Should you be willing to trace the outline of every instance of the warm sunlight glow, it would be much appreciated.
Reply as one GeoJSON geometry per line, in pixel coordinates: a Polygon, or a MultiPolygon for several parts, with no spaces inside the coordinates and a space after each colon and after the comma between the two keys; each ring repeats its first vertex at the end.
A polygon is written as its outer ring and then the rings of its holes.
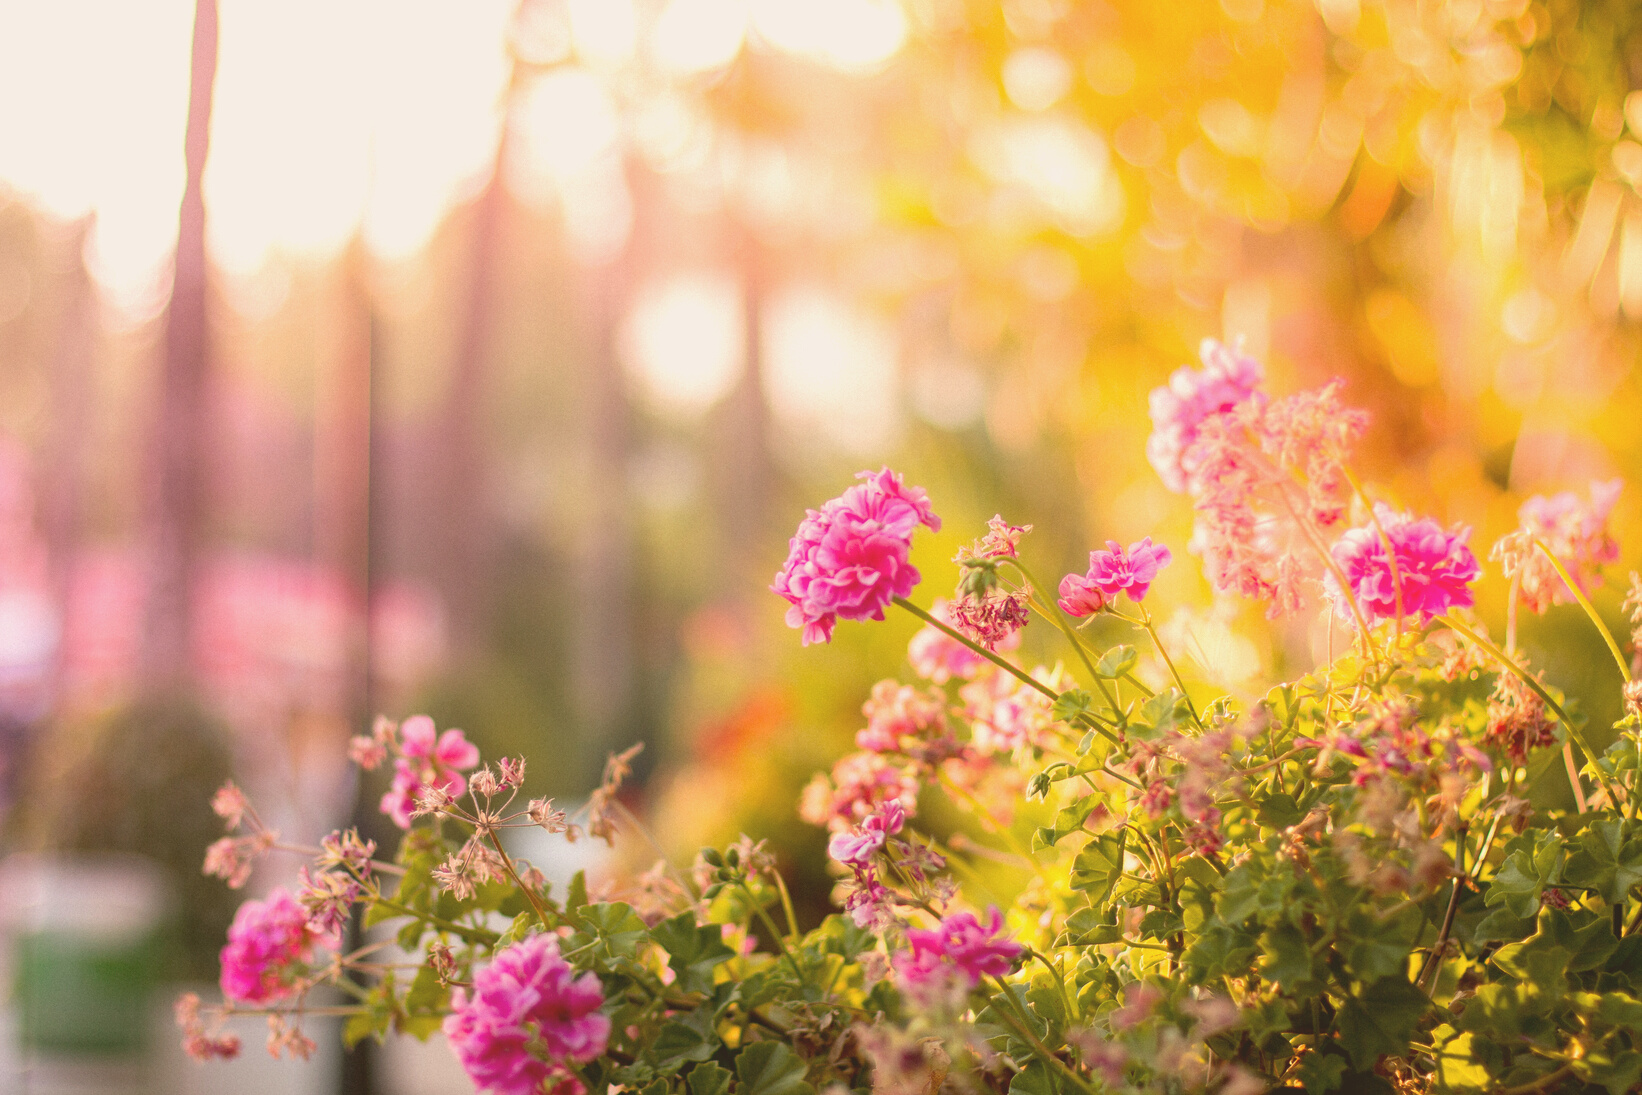
{"type": "MultiPolygon", "coordinates": [[[[433,0],[338,5],[308,0],[271,5],[255,0],[222,0],[218,73],[206,186],[210,244],[216,262],[233,271],[255,269],[271,250],[316,254],[335,249],[364,221],[371,244],[394,256],[420,247],[452,199],[488,166],[496,132],[497,101],[506,72],[503,32],[512,0],[471,0],[458,8],[433,0]]],[[[90,255],[94,272],[119,305],[140,310],[158,306],[163,290],[183,182],[182,135],[186,117],[193,4],[185,0],[154,0],[140,5],[108,0],[68,0],[47,4],[0,0],[0,99],[13,107],[0,113],[0,181],[30,195],[57,215],[98,214],[90,255]]]]}
{"type": "Polygon", "coordinates": [[[895,335],[882,320],[856,308],[836,293],[818,286],[796,286],[777,293],[764,311],[763,347],[769,398],[778,416],[800,436],[825,438],[838,448],[857,453],[880,452],[891,442],[898,426],[895,335]]]}
{"type": "Polygon", "coordinates": [[[754,26],[762,38],[784,51],[803,56],[845,71],[869,71],[883,65],[903,47],[909,30],[907,18],[898,0],[828,0],[823,4],[810,0],[753,0],[752,16],[754,26]]]}
{"type": "Polygon", "coordinates": [[[742,47],[747,27],[749,7],[748,0],[670,0],[654,26],[652,48],[657,61],[668,70],[683,74],[707,71],[725,66],[734,59],[742,47]]]}
{"type": "Polygon", "coordinates": [[[660,409],[695,414],[705,411],[731,390],[741,370],[745,354],[745,320],[740,286],[731,276],[716,272],[690,272],[642,287],[623,327],[622,350],[626,366],[645,396],[660,409]]]}

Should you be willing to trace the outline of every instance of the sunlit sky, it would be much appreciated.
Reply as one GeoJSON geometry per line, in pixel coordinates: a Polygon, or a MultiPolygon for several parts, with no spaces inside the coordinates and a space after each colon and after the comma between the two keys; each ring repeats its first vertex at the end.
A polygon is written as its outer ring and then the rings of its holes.
{"type": "MultiPolygon", "coordinates": [[[[220,0],[220,54],[205,191],[212,257],[231,273],[255,270],[273,249],[306,255],[328,253],[361,227],[375,252],[391,257],[414,253],[452,202],[484,175],[493,154],[507,73],[506,30],[516,0],[220,0]]],[[[118,303],[141,309],[162,288],[181,188],[193,0],[0,0],[0,182],[64,218],[95,211],[98,219],[89,252],[94,274],[118,303]]],[[[665,0],[550,0],[538,7],[569,32],[536,43],[571,65],[526,99],[525,121],[541,129],[545,173],[575,179],[618,140],[616,111],[603,99],[601,73],[640,57],[679,74],[728,64],[752,32],[767,44],[844,69],[871,68],[899,50],[908,29],[896,0],[665,0]]]]}

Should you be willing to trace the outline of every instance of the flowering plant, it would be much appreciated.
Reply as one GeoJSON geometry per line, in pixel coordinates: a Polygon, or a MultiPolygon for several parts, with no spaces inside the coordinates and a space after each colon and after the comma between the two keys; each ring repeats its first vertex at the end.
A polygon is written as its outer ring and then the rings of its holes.
{"type": "MultiPolygon", "coordinates": [[[[242,909],[223,955],[227,1010],[267,1010],[274,1048],[307,1049],[297,1026],[306,992],[323,981],[351,996],[345,1037],[442,1031],[480,1089],[505,1093],[637,1090],[646,1095],[810,1095],[824,1087],[926,1095],[942,1090],[1077,1095],[1099,1092],[1630,1091],[1642,1081],[1641,686],[1588,596],[1618,552],[1605,527],[1617,486],[1532,502],[1494,552],[1513,582],[1502,644],[1468,614],[1481,568],[1464,531],[1369,499],[1346,463],[1367,419],[1342,405],[1338,385],[1276,399],[1263,392],[1260,367],[1233,348],[1207,342],[1201,370],[1181,369],[1153,397],[1151,459],[1167,485],[1195,503],[1192,545],[1216,590],[1261,598],[1271,616],[1316,611],[1348,632],[1350,649],[1246,705],[1181,675],[1146,602],[1174,553],[1149,537],[1092,551],[1087,573],[1065,575],[1050,598],[1020,550],[1029,528],[998,519],[958,557],[955,595],[926,609],[909,600],[919,576],[907,561],[917,527],[939,525],[926,495],[886,468],[805,517],[775,585],[805,643],[830,641],[838,620],[880,619],[895,604],[923,620],[907,656],[919,684],[888,680],[873,688],[855,751],[804,790],[801,815],[828,829],[843,913],[804,933],[762,843],[703,850],[688,873],[660,864],[616,899],[595,900],[579,878],[559,897],[499,839],[509,825],[538,825],[573,838],[580,829],[546,800],[514,807],[523,760],[482,768],[462,735],[414,719],[355,740],[354,757],[368,767],[394,760],[395,786],[382,806],[406,832],[392,864],[350,832],[326,840],[296,896],[280,893],[242,909]],[[1587,727],[1515,647],[1516,604],[1539,611],[1558,599],[1582,606],[1616,658],[1625,713],[1613,736],[1587,727]],[[919,808],[937,793],[971,814],[988,841],[918,829],[919,808]],[[1036,618],[1061,633],[1068,661],[1034,666],[1019,657],[1019,630],[1036,618]],[[1559,759],[1576,807],[1531,806],[1527,772],[1559,759]],[[384,936],[344,952],[337,931],[354,907],[384,936]],[[1143,645],[1093,643],[1093,619],[1131,628],[1143,645]],[[1029,876],[1014,895],[991,893],[998,861],[1029,876]],[[381,962],[391,944],[411,960],[381,962]]],[[[209,868],[239,884],[247,857],[280,845],[230,787],[217,809],[239,833],[213,847],[209,868]]],[[[614,796],[630,756],[614,757],[583,824],[596,837],[624,819],[614,796]]],[[[191,997],[178,1010],[196,1056],[235,1051],[191,997]]],[[[1642,583],[1632,576],[1632,623],[1642,630],[1642,583]]]]}

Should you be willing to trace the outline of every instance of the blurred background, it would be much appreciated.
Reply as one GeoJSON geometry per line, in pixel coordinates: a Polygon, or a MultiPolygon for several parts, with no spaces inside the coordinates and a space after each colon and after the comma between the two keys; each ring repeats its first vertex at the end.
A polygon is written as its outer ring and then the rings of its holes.
{"type": "MultiPolygon", "coordinates": [[[[487,755],[526,753],[530,794],[585,796],[607,752],[645,743],[630,802],[677,860],[744,831],[773,837],[812,923],[827,911],[822,835],[796,821],[797,789],[848,747],[872,681],[903,669],[912,620],[840,628],[832,646],[802,651],[768,586],[801,513],[886,462],[929,490],[946,527],[917,543],[925,604],[956,580],[947,559],[995,513],[1036,527],[1026,553],[1042,576],[1078,569],[1090,546],[1152,534],[1177,550],[1155,594],[1191,676],[1246,698],[1322,658],[1327,637],[1310,619],[1268,626],[1259,606],[1214,600],[1185,547],[1192,515],[1145,464],[1146,396],[1208,336],[1242,339],[1281,393],[1339,376],[1374,420],[1358,463],[1377,497],[1473,527],[1479,550],[1510,529],[1522,498],[1642,467],[1637,362],[1642,281],[1642,16],[1624,0],[462,0],[0,0],[0,856],[0,921],[9,933],[0,1081],[14,1089],[460,1091],[461,1078],[376,1052],[275,1069],[247,1061],[233,1082],[169,1059],[172,1035],[119,1026],[145,984],[207,982],[238,896],[199,876],[212,788],[231,772],[287,838],[310,841],[351,819],[373,826],[378,786],[357,784],[342,748],[378,712],[462,726],[487,755]],[[100,1040],[64,1017],[95,991],[110,995],[100,1040]],[[86,974],[89,939],[120,961],[86,974]],[[147,1053],[143,1071],[96,1070],[147,1053]]],[[[1582,703],[1598,739],[1618,712],[1603,646],[1572,607],[1523,623],[1526,650],[1582,703]]],[[[1628,490],[1613,523],[1631,564],[1642,508],[1628,490]]],[[[644,867],[646,844],[578,861],[644,867]]],[[[1501,629],[1503,586],[1481,589],[1482,616],[1501,629]]],[[[1596,603],[1621,628],[1618,573],[1596,603]]],[[[250,892],[287,879],[295,863],[262,870],[250,892]]],[[[1026,657],[1056,656],[1029,628],[1026,657]]]]}

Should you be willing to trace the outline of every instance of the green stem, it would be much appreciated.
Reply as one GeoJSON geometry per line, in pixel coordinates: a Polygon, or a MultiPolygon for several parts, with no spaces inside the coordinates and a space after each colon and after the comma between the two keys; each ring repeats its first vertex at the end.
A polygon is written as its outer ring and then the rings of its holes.
{"type": "Polygon", "coordinates": [[[1018,558],[1008,560],[1018,570],[1028,587],[1029,599],[1044,618],[1052,620],[1072,645],[1108,704],[1118,725],[1122,727],[1126,725],[1126,718],[1111,688],[1098,672],[1076,630],[1068,621],[1068,616],[1056,600],[1050,608],[1043,607],[1039,599],[1031,596],[1031,591],[1039,591],[1042,587],[1018,558]]]}
{"type": "Polygon", "coordinates": [[[1154,647],[1165,662],[1188,707],[1192,720],[1197,726],[1200,732],[1207,732],[1190,697],[1183,679],[1166,648],[1159,638],[1149,612],[1143,604],[1137,604],[1141,612],[1142,626],[1153,642],[1154,647]]]}
{"type": "MultiPolygon", "coordinates": [[[[952,627],[937,619],[930,613],[902,597],[895,596],[893,602],[960,643],[1047,697],[1053,702],[1060,698],[1060,694],[1021,669],[967,637],[952,627]]],[[[1087,725],[1115,744],[1118,739],[1108,729],[1090,720],[1087,725]]]]}
{"type": "Polygon", "coordinates": [[[1060,1073],[1086,1095],[1096,1095],[1094,1088],[1072,1068],[1053,1054],[1031,1030],[1029,1024],[1010,1013],[1020,1006],[1006,984],[999,978],[993,976],[992,980],[1001,994],[1009,1001],[1009,1011],[998,1008],[993,1009],[1028,1045],[1034,1054],[1052,1070],[1060,1073]]]}
{"type": "Polygon", "coordinates": [[[1564,565],[1539,538],[1535,537],[1532,542],[1544,553],[1579,604],[1597,628],[1612,654],[1624,680],[1628,683],[1633,679],[1628,662],[1624,657],[1614,637],[1581,588],[1574,580],[1564,565]]]}
{"type": "Polygon", "coordinates": [[[771,935],[773,943],[782,957],[792,969],[800,985],[807,983],[804,975],[785,943],[782,934],[743,878],[738,884],[740,889],[746,894],[749,904],[771,935]]]}
{"type": "Polygon", "coordinates": [[[428,913],[421,912],[379,894],[374,899],[376,903],[406,916],[421,920],[438,929],[458,936],[468,943],[480,943],[492,947],[500,937],[497,933],[484,929],[463,926],[428,913]]]}
{"type": "Polygon", "coordinates": [[[1607,795],[1609,802],[1617,805],[1619,800],[1604,776],[1594,763],[1598,753],[1590,746],[1583,733],[1572,721],[1563,709],[1538,681],[1489,640],[1449,614],[1436,618],[1439,622],[1462,635],[1487,652],[1538,695],[1557,716],[1571,737],[1592,761],[1595,780],[1607,795]]]}

